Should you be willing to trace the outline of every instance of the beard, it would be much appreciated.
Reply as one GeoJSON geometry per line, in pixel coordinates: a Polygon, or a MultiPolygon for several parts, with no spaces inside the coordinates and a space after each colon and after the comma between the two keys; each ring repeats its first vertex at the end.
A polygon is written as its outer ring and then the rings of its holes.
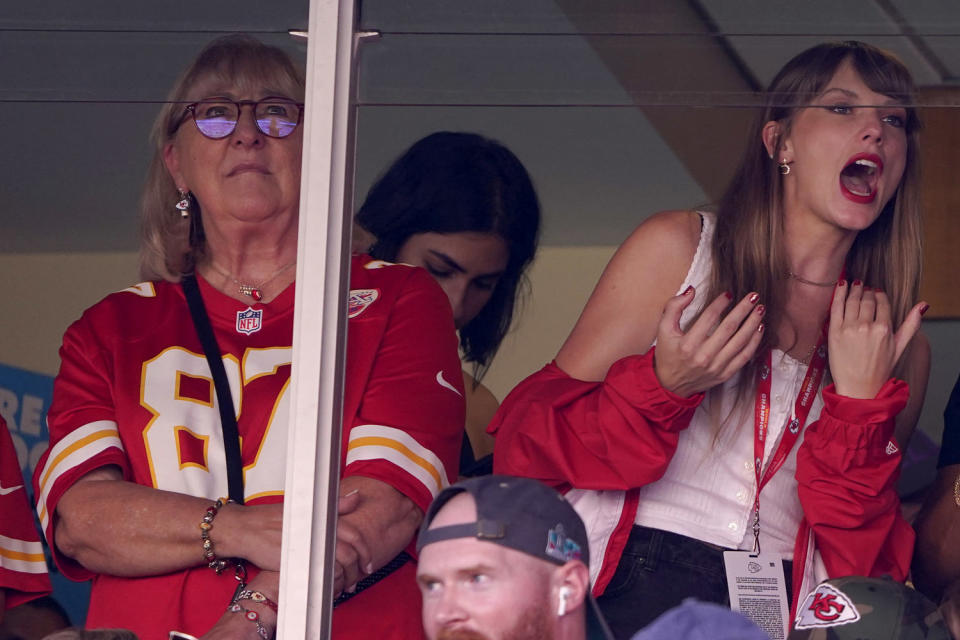
{"type": "Polygon", "coordinates": [[[553,640],[553,619],[547,607],[539,607],[535,606],[528,609],[521,615],[514,626],[500,635],[492,637],[480,631],[469,629],[441,629],[434,640],[553,640]]]}

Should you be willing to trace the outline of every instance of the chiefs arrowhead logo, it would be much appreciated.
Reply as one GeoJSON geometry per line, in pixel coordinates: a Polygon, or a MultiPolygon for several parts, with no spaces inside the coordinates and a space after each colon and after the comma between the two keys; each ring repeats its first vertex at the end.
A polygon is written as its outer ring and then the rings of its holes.
{"type": "Polygon", "coordinates": [[[355,289],[350,290],[348,304],[348,318],[354,318],[359,315],[379,297],[379,289],[355,289]]]}
{"type": "Polygon", "coordinates": [[[847,624],[860,620],[860,615],[850,599],[843,592],[829,584],[825,583],[818,586],[816,590],[809,594],[798,609],[798,613],[795,622],[795,628],[799,630],[822,627],[829,627],[847,624]]]}

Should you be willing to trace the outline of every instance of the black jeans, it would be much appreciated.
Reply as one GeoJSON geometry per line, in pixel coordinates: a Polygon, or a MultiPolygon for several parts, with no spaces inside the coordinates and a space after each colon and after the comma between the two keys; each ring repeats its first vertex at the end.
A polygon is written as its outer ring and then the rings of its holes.
{"type": "MultiPolygon", "coordinates": [[[[684,599],[692,597],[699,600],[730,606],[722,550],[695,539],[665,531],[634,525],[615,574],[597,602],[616,638],[627,640],[637,631],[646,626],[662,613],[682,603],[684,599]]],[[[784,561],[788,600],[792,595],[791,575],[792,563],[784,561]]]]}

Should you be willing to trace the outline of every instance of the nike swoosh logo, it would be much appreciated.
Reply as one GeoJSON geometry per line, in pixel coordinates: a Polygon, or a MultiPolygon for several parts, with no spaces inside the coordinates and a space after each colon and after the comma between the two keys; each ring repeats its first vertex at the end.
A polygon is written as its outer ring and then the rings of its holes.
{"type": "Polygon", "coordinates": [[[0,496],[10,494],[19,489],[23,488],[23,484],[7,488],[0,486],[0,496]]]}
{"type": "Polygon", "coordinates": [[[463,397],[460,391],[459,391],[450,383],[444,379],[442,370],[439,370],[436,376],[436,380],[439,385],[452,391],[459,396],[463,397]]]}

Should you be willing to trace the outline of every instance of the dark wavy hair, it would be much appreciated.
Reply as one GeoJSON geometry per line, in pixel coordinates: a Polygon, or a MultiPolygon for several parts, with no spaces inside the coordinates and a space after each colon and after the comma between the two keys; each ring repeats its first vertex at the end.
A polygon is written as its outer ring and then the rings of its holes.
{"type": "Polygon", "coordinates": [[[537,196],[527,171],[515,155],[500,143],[476,134],[459,132],[436,132],[418,141],[396,160],[371,188],[356,217],[357,223],[377,239],[368,252],[375,258],[394,261],[401,248],[412,235],[424,233],[490,232],[500,236],[507,245],[509,256],[507,265],[489,300],[476,317],[460,329],[460,344],[466,359],[474,364],[474,377],[479,380],[486,371],[502,340],[511,326],[519,293],[526,285],[525,272],[536,251],[540,222],[540,209],[537,196]]]}

